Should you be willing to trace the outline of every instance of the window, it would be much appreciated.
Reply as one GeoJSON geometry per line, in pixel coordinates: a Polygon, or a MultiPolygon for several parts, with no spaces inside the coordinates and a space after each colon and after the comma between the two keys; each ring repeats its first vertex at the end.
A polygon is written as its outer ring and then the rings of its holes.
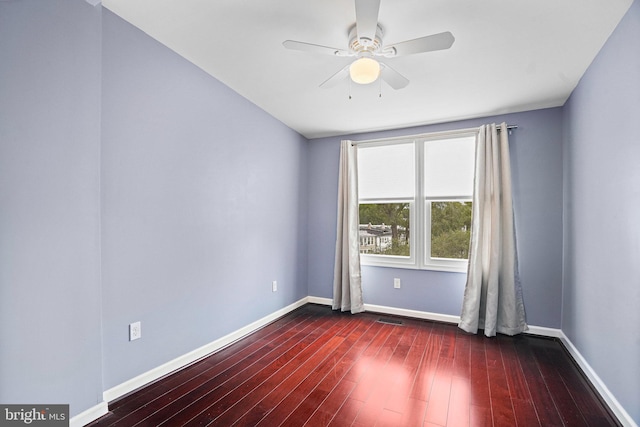
{"type": "Polygon", "coordinates": [[[414,138],[372,141],[358,145],[358,172],[360,227],[360,249],[363,265],[374,265],[451,271],[466,271],[471,224],[475,142],[475,131],[466,133],[422,135],[414,138]]]}

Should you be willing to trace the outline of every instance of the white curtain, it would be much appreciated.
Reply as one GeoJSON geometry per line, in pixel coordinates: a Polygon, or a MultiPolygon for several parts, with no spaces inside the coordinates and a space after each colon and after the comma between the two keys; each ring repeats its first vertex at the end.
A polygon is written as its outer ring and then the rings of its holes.
{"type": "Polygon", "coordinates": [[[344,140],[341,142],[338,197],[337,232],[334,271],[333,296],[332,306],[334,310],[349,311],[354,314],[364,311],[362,292],[359,247],[359,212],[357,178],[357,148],[353,146],[351,141],[344,140]]]}
{"type": "Polygon", "coordinates": [[[505,122],[498,129],[495,124],[482,126],[479,133],[476,149],[472,228],[467,279],[459,328],[471,333],[477,333],[478,329],[483,329],[486,336],[495,336],[496,332],[509,335],[515,335],[528,329],[527,327],[521,286],[518,273],[516,240],[514,224],[508,139],[508,132],[505,122]]]}

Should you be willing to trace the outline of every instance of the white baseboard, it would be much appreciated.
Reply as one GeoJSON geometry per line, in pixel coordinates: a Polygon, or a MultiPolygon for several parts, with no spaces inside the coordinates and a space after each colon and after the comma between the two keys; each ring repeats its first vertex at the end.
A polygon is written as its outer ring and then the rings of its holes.
{"type": "MultiPolygon", "coordinates": [[[[409,317],[450,323],[459,323],[459,316],[448,315],[428,312],[376,305],[364,303],[365,311],[409,317]]],[[[308,302],[311,303],[332,306],[332,299],[328,298],[308,296],[308,302]]]]}
{"type": "Polygon", "coordinates": [[[627,427],[639,427],[618,401],[605,384],[574,345],[564,333],[560,331],[561,335],[559,337],[565,347],[585,374],[612,411],[623,425],[627,427]]]}
{"type": "Polygon", "coordinates": [[[288,313],[302,306],[308,302],[308,296],[298,301],[250,324],[214,341],[133,378],[103,392],[103,398],[105,402],[109,402],[150,383],[168,374],[184,367],[210,354],[255,331],[288,313]]]}
{"type": "Polygon", "coordinates": [[[332,299],[330,298],[318,297],[310,296],[306,298],[308,298],[308,302],[311,303],[323,305],[332,306],[332,299]]]}
{"type": "Polygon", "coordinates": [[[525,333],[530,335],[534,335],[546,337],[560,338],[562,336],[562,332],[560,329],[528,325],[528,329],[525,333]]]}
{"type": "MultiPolygon", "coordinates": [[[[454,316],[406,309],[384,306],[368,304],[364,304],[365,311],[386,314],[402,316],[427,320],[431,320],[449,323],[459,323],[459,316],[454,316]]],[[[308,302],[311,303],[332,306],[332,299],[328,298],[308,296],[308,302]]]]}
{"type": "Polygon", "coordinates": [[[70,427],[80,427],[85,425],[99,418],[108,413],[108,407],[107,402],[104,401],[90,408],[75,416],[70,419],[70,427]]]}
{"type": "Polygon", "coordinates": [[[450,315],[414,310],[383,306],[368,304],[364,304],[365,310],[372,312],[386,314],[402,316],[426,320],[457,324],[460,320],[459,316],[450,315]]]}

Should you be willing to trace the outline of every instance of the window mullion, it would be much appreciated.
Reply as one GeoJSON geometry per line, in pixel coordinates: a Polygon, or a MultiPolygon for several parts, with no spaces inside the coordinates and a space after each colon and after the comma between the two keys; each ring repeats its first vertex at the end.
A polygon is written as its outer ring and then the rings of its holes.
{"type": "Polygon", "coordinates": [[[424,202],[424,170],[424,163],[423,159],[424,141],[414,141],[415,147],[415,182],[414,209],[415,213],[414,218],[414,232],[412,236],[415,250],[415,263],[418,268],[424,268],[425,252],[425,246],[424,239],[426,235],[424,215],[425,215],[424,202]]]}

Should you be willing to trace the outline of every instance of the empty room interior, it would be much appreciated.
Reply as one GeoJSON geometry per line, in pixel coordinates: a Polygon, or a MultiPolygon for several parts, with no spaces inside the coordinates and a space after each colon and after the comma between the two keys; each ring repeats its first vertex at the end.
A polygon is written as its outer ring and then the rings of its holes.
{"type": "MultiPolygon", "coordinates": [[[[69,404],[70,426],[82,426],[109,416],[117,402],[148,386],[157,391],[168,375],[212,357],[236,354],[251,340],[266,340],[287,322],[321,316],[332,321],[323,353],[331,357],[334,340],[355,340],[356,327],[388,332],[387,343],[419,340],[421,327],[471,344],[470,372],[474,369],[473,345],[509,347],[526,339],[555,344],[563,351],[541,350],[549,359],[563,353],[615,422],[628,427],[640,425],[640,141],[636,120],[640,120],[640,3],[636,0],[558,2],[371,0],[294,1],[0,0],[0,405],[69,404]],[[528,329],[521,334],[471,335],[457,328],[469,282],[467,252],[442,262],[426,229],[433,226],[435,207],[468,206],[463,197],[426,196],[426,202],[363,193],[383,185],[363,182],[368,148],[415,143],[416,165],[429,164],[427,143],[503,123],[510,127],[495,133],[507,137],[518,282],[528,329]],[[360,284],[363,313],[341,312],[334,288],[339,218],[343,146],[360,154],[360,284]],[[411,228],[364,218],[363,203],[410,206],[411,228]],[[364,59],[378,67],[372,81],[358,82],[354,65],[364,59]],[[374,241],[383,251],[403,242],[411,242],[410,252],[390,255],[365,253],[374,241]],[[362,325],[379,315],[404,324],[362,325]]],[[[463,414],[445,408],[443,421],[429,423],[427,404],[440,398],[435,380],[416,425],[502,425],[497,413],[481,419],[470,404],[463,414]]],[[[532,421],[512,425],[545,425],[539,402],[529,405],[532,421]]],[[[322,421],[310,412],[307,425],[341,425],[333,413],[322,421]]],[[[385,176],[395,158],[387,155],[373,176],[385,176]]],[[[268,423],[276,409],[268,407],[261,425],[297,425],[295,421],[268,423]]],[[[454,408],[454,380],[446,387],[444,404],[454,408]]],[[[421,168],[412,181],[420,191],[429,186],[421,168]]],[[[561,415],[553,425],[573,425],[553,402],[561,415]]],[[[347,425],[365,425],[356,413],[347,425]]],[[[314,381],[308,395],[322,391],[314,381]]],[[[257,425],[243,417],[236,425],[257,425]]],[[[584,425],[597,425],[581,414],[584,425]]],[[[142,418],[139,425],[158,425],[142,418]]]]}

